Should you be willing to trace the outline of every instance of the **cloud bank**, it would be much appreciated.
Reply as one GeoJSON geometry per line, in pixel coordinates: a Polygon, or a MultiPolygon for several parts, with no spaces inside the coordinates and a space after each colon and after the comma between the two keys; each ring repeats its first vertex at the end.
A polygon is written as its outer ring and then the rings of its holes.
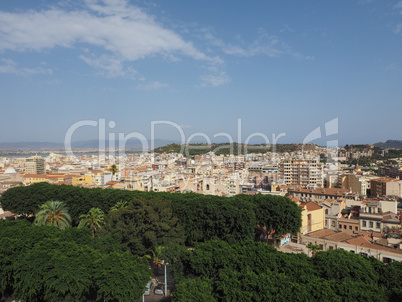
{"type": "Polygon", "coordinates": [[[153,18],[135,7],[122,0],[116,1],[107,0],[103,1],[87,0],[86,9],[79,11],[69,11],[58,8],[52,8],[47,10],[16,13],[0,12],[0,50],[25,51],[29,50],[40,51],[44,49],[59,47],[66,47],[71,48],[81,43],[85,43],[103,48],[127,60],[136,60],[159,53],[168,53],[178,52],[198,60],[209,60],[207,56],[198,50],[189,42],[184,41],[179,35],[157,23],[153,18]]]}
{"type": "MultiPolygon", "coordinates": [[[[15,13],[0,11],[0,52],[8,51],[23,52],[33,51],[40,52],[58,48],[85,48],[79,58],[91,66],[99,70],[101,74],[107,77],[129,77],[134,78],[137,72],[133,69],[124,68],[123,63],[155,56],[161,56],[167,59],[179,56],[185,56],[197,60],[205,61],[209,64],[219,64],[220,59],[208,56],[194,47],[192,43],[183,39],[180,35],[156,22],[154,17],[148,14],[124,0],[84,0],[83,7],[69,9],[65,7],[51,7],[43,10],[29,11],[15,13]],[[94,52],[101,52],[100,55],[94,52]]],[[[2,67],[2,73],[13,69],[9,64],[8,67],[2,67]]]]}

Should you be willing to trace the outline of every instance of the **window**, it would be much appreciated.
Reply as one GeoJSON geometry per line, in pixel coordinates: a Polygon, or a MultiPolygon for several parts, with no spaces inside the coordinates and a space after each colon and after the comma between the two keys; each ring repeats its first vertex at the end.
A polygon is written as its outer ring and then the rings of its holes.
{"type": "Polygon", "coordinates": [[[366,221],[363,221],[362,223],[363,227],[366,227],[367,226],[366,221]]]}
{"type": "Polygon", "coordinates": [[[342,225],[340,223],[339,225],[339,229],[342,229],[342,225]]]}
{"type": "Polygon", "coordinates": [[[373,228],[373,224],[374,225],[372,221],[369,222],[369,227],[372,228],[373,228]]]}
{"type": "Polygon", "coordinates": [[[335,248],[333,246],[329,246],[329,250],[333,250],[335,248]]]}
{"type": "Polygon", "coordinates": [[[376,228],[379,229],[380,227],[380,222],[377,222],[376,224],[376,228]]]}
{"type": "Polygon", "coordinates": [[[345,229],[348,227],[345,225],[342,227],[345,229]]]}
{"type": "Polygon", "coordinates": [[[328,225],[328,221],[326,219],[325,221],[325,225],[327,226],[328,225]]]}
{"type": "Polygon", "coordinates": [[[324,248],[322,244],[318,245],[320,246],[320,250],[323,250],[324,248]]]}
{"type": "Polygon", "coordinates": [[[358,227],[356,225],[355,227],[355,231],[358,231],[358,227]]]}
{"type": "Polygon", "coordinates": [[[352,230],[352,226],[349,226],[349,230],[352,230]]]}
{"type": "Polygon", "coordinates": [[[327,214],[328,216],[328,212],[329,212],[327,208],[325,211],[326,216],[327,214]]]}
{"type": "Polygon", "coordinates": [[[335,227],[335,221],[332,221],[332,226],[335,227]]]}

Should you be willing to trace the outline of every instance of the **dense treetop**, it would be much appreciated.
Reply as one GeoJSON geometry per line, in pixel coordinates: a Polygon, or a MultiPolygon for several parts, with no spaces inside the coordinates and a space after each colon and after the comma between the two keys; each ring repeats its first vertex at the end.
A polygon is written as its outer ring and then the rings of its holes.
{"type": "Polygon", "coordinates": [[[61,230],[56,227],[32,225],[27,221],[0,221],[0,296],[9,296],[22,301],[135,301],[140,297],[151,274],[145,255],[155,255],[169,264],[175,280],[174,301],[402,301],[402,263],[396,262],[386,265],[372,258],[367,258],[340,250],[317,252],[311,259],[304,254],[285,254],[264,243],[253,241],[256,225],[265,226],[276,234],[297,233],[301,225],[301,210],[291,199],[275,196],[253,195],[238,195],[230,198],[195,194],[178,194],[100,189],[87,189],[70,186],[57,186],[43,183],[15,188],[6,191],[0,199],[3,208],[19,214],[35,214],[46,201],[55,200],[61,201],[72,218],[73,227],[61,230]],[[102,221],[95,229],[76,227],[80,220],[91,214],[91,209],[102,214],[102,221]]]}
{"type": "Polygon", "coordinates": [[[174,294],[174,301],[402,301],[402,263],[396,262],[387,265],[373,258],[367,258],[342,250],[333,250],[325,252],[319,252],[311,258],[304,254],[287,254],[278,251],[273,247],[260,242],[241,242],[231,245],[226,242],[217,240],[196,244],[193,250],[172,246],[164,250],[164,256],[171,265],[176,281],[176,288],[174,294]]]}
{"type": "Polygon", "coordinates": [[[12,296],[15,300],[31,301],[133,301],[142,296],[145,285],[150,278],[151,273],[147,261],[128,252],[122,253],[121,248],[117,242],[105,237],[93,239],[89,229],[72,228],[61,230],[53,226],[40,226],[32,225],[26,221],[18,221],[12,222],[0,220],[0,283],[0,296],[12,296]]]}
{"type": "Polygon", "coordinates": [[[93,208],[98,208],[105,213],[109,213],[105,219],[105,230],[122,239],[124,244],[133,252],[141,254],[148,252],[158,245],[165,244],[161,238],[167,236],[188,244],[214,239],[219,239],[233,243],[240,240],[250,240],[254,238],[254,230],[257,224],[276,230],[276,234],[297,233],[301,226],[301,210],[294,202],[287,198],[275,196],[257,195],[240,195],[233,197],[225,197],[187,193],[162,193],[133,191],[109,189],[91,189],[62,185],[52,185],[45,183],[39,183],[24,187],[19,187],[8,190],[0,197],[0,202],[3,209],[19,214],[35,214],[43,203],[49,200],[58,200],[64,203],[72,219],[74,225],[78,225],[81,215],[88,213],[93,208]],[[129,207],[115,211],[110,211],[120,201],[128,201],[129,207]],[[151,236],[140,245],[140,239],[135,239],[141,234],[151,236]],[[133,229],[146,230],[139,233],[133,229]],[[139,250],[132,250],[135,245],[139,250]]]}

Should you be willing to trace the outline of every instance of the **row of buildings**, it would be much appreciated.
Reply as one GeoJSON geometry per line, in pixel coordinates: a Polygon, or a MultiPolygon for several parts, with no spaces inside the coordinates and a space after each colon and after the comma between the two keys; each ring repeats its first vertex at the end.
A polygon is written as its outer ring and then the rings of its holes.
{"type": "MultiPolygon", "coordinates": [[[[231,196],[238,194],[267,194],[287,196],[293,200],[303,209],[302,218],[303,224],[299,235],[291,239],[302,244],[316,242],[321,246],[320,240],[337,242],[343,246],[361,241],[362,246],[370,244],[371,252],[376,247],[391,254],[383,261],[401,260],[401,208],[397,208],[402,196],[402,183],[396,170],[402,171],[401,166],[381,170],[380,174],[390,176],[380,176],[371,171],[366,171],[358,166],[350,167],[339,164],[339,152],[329,149],[317,147],[315,150],[275,153],[217,156],[212,153],[187,158],[180,154],[171,153],[166,154],[143,153],[120,156],[114,156],[103,154],[83,154],[76,156],[67,156],[53,153],[45,157],[35,156],[27,158],[19,157],[0,157],[0,193],[14,186],[45,182],[56,184],[65,184],[93,188],[97,187],[130,190],[166,192],[193,192],[212,195],[231,196]],[[333,160],[322,161],[323,155],[333,160]],[[110,169],[114,164],[118,169],[110,169]]],[[[377,251],[377,255],[381,261],[381,253],[377,251]]],[[[335,246],[328,244],[328,249],[335,246]]],[[[325,243],[323,249],[327,248],[325,243]]]]}

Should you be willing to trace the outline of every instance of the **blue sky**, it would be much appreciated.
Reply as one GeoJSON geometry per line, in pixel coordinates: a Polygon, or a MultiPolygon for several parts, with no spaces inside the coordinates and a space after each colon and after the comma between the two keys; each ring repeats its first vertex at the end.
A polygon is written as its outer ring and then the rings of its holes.
{"type": "MultiPolygon", "coordinates": [[[[63,142],[66,132],[73,124],[83,120],[98,121],[103,118],[117,125],[106,132],[129,134],[136,131],[150,138],[151,122],[165,120],[181,126],[187,138],[198,133],[204,133],[213,140],[213,134],[227,132],[237,142],[239,118],[241,120],[242,141],[254,133],[262,133],[271,140],[272,134],[287,133],[278,142],[301,142],[310,131],[320,127],[323,137],[313,142],[324,145],[326,140],[337,139],[341,145],[348,143],[373,143],[390,139],[402,139],[401,123],[402,109],[402,1],[358,0],[320,1],[128,1],[122,0],[52,1],[0,1],[0,142],[35,141],[63,142]],[[325,123],[338,117],[339,133],[325,138],[325,123]]],[[[178,140],[178,130],[168,124],[156,126],[155,137],[178,140]]],[[[97,127],[80,127],[73,135],[73,140],[97,139],[97,127]]],[[[249,142],[257,142],[260,138],[256,137],[249,142]]]]}

